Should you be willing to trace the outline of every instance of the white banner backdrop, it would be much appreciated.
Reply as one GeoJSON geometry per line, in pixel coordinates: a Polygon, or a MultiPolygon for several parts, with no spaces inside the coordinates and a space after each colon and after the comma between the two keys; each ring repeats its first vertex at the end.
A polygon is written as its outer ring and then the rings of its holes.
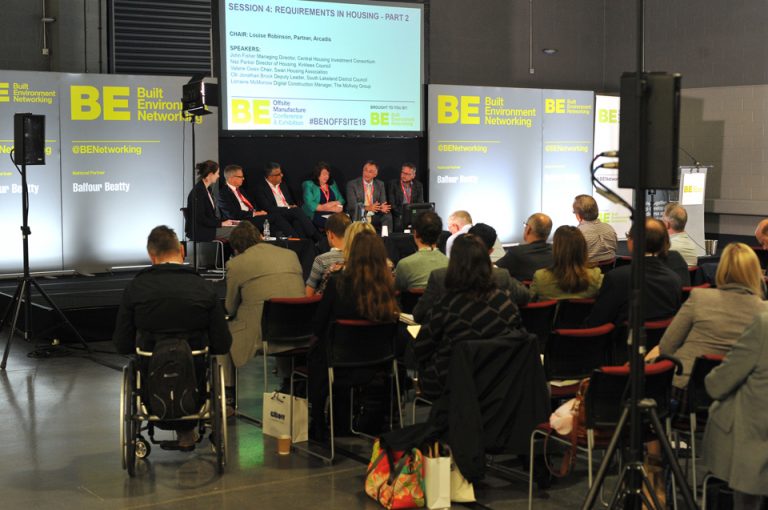
{"type": "Polygon", "coordinates": [[[552,217],[555,228],[562,224],[575,224],[572,208],[573,197],[592,191],[588,164],[592,158],[593,108],[594,96],[593,92],[442,85],[430,85],[429,90],[429,132],[430,200],[435,202],[437,211],[444,220],[454,210],[468,210],[476,223],[487,223],[496,229],[502,242],[521,242],[524,222],[533,212],[543,211],[552,217]]]}
{"type": "MultiPolygon", "coordinates": [[[[192,151],[189,121],[182,119],[180,97],[185,78],[115,75],[40,73],[4,71],[0,83],[0,153],[9,153],[13,145],[13,114],[18,113],[37,113],[46,115],[46,166],[27,166],[30,195],[30,256],[32,271],[67,269],[98,271],[116,266],[148,263],[145,247],[148,231],[159,223],[171,226],[183,238],[183,220],[180,212],[192,183],[192,151]]],[[[20,272],[22,268],[20,176],[9,158],[0,160],[0,235],[6,247],[0,254],[0,273],[20,272]]],[[[217,115],[209,115],[196,125],[198,145],[196,160],[217,159],[217,115]]]]}
{"type": "MultiPolygon", "coordinates": [[[[608,151],[619,151],[619,143],[620,97],[597,95],[595,100],[596,110],[594,130],[594,155],[608,151]]],[[[621,205],[613,203],[595,192],[593,195],[598,205],[600,213],[600,220],[611,225],[615,230],[620,240],[625,238],[625,233],[630,230],[631,224],[629,210],[621,205]]],[[[618,169],[610,169],[602,168],[596,172],[596,178],[624,199],[628,204],[633,204],[633,189],[618,188],[618,169]]],[[[617,161],[614,159],[605,158],[599,160],[598,163],[617,161]]]]}

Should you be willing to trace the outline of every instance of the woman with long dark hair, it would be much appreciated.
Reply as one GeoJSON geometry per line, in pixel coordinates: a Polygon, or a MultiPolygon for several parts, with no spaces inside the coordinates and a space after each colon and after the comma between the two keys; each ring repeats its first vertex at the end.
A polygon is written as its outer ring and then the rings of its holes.
{"type": "Polygon", "coordinates": [[[228,238],[234,225],[239,222],[232,220],[222,220],[216,213],[215,198],[209,189],[218,181],[220,175],[219,166],[215,161],[207,160],[196,165],[197,182],[189,194],[187,199],[186,232],[188,238],[197,241],[211,241],[215,239],[228,238]]]}
{"type": "Polygon", "coordinates": [[[587,261],[587,246],[584,236],[578,228],[571,226],[561,226],[555,232],[553,239],[553,265],[547,268],[537,270],[534,274],[530,290],[532,298],[540,300],[582,298],[591,298],[597,296],[603,279],[601,269],[589,267],[587,261]]]}
{"type": "Polygon", "coordinates": [[[465,340],[488,339],[502,337],[514,333],[522,327],[518,309],[508,293],[497,288],[492,277],[492,266],[487,247],[476,235],[466,234],[455,239],[445,278],[446,293],[433,309],[428,323],[421,328],[414,345],[416,357],[419,367],[419,377],[422,393],[428,398],[437,398],[445,387],[453,342],[465,340]]]}
{"type": "Polygon", "coordinates": [[[397,303],[392,273],[387,263],[387,252],[382,240],[372,231],[364,230],[355,236],[346,255],[346,261],[343,269],[331,275],[314,319],[314,332],[318,339],[312,346],[308,355],[308,360],[311,383],[309,389],[309,397],[312,408],[313,425],[312,430],[313,435],[324,432],[324,403],[327,392],[327,369],[326,348],[330,324],[339,319],[362,319],[382,323],[394,322],[398,320],[399,309],[397,303]]]}
{"type": "Polygon", "coordinates": [[[329,164],[325,162],[319,162],[316,166],[312,174],[311,180],[302,182],[303,198],[302,210],[311,219],[316,226],[324,228],[327,217],[334,213],[342,212],[345,201],[337,185],[332,177],[329,164]]]}

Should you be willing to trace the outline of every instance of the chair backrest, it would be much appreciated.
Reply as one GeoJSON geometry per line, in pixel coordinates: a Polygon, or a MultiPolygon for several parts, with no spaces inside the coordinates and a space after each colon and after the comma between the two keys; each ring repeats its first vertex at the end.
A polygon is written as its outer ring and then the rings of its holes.
{"type": "Polygon", "coordinates": [[[321,299],[321,294],[310,297],[284,298],[273,298],[265,301],[262,316],[262,339],[268,343],[293,344],[303,344],[309,341],[313,335],[312,321],[317,307],[321,299]]]}
{"type": "Polygon", "coordinates": [[[594,328],[574,329],[556,329],[551,333],[546,346],[544,361],[545,372],[548,380],[559,380],[580,379],[589,376],[593,370],[607,362],[610,344],[615,326],[609,323],[594,328]]]}
{"type": "Polygon", "coordinates": [[[615,267],[616,260],[617,259],[613,258],[612,259],[604,261],[602,261],[596,264],[596,267],[600,268],[601,272],[604,274],[610,271],[615,267]]]}
{"type": "MultiPolygon", "coordinates": [[[[585,398],[587,424],[588,428],[610,427],[616,424],[624,408],[624,404],[629,397],[630,393],[629,383],[630,375],[629,366],[603,366],[591,374],[589,386],[585,398]]],[[[670,408],[672,381],[676,366],[674,362],[666,359],[652,364],[644,365],[645,371],[645,378],[643,398],[651,398],[655,400],[657,405],[657,414],[662,420],[670,414],[670,408]]]]}
{"type": "Polygon", "coordinates": [[[692,367],[686,393],[687,395],[685,410],[688,414],[695,413],[699,414],[707,412],[712,400],[707,392],[703,381],[710,371],[722,363],[724,356],[720,355],[704,355],[696,358],[692,367]]]}
{"type": "Polygon", "coordinates": [[[439,425],[447,426],[447,439],[463,438],[452,443],[452,452],[459,470],[469,479],[481,477],[485,471],[485,454],[527,451],[530,434],[536,425],[547,419],[551,411],[548,390],[533,335],[517,330],[513,336],[501,338],[464,340],[453,343],[448,375],[448,390],[435,402],[430,415],[430,426],[437,430],[446,430],[439,425]]]}
{"type": "Polygon", "coordinates": [[[536,335],[538,340],[539,352],[543,354],[550,334],[553,328],[558,302],[557,300],[547,300],[549,301],[532,302],[520,308],[520,311],[523,325],[528,332],[536,335]]]}
{"type": "Polygon", "coordinates": [[[632,260],[632,256],[620,256],[615,259],[614,268],[618,268],[619,267],[631,264],[632,260]]]}
{"type": "Polygon", "coordinates": [[[423,295],[425,288],[413,288],[400,292],[400,298],[401,308],[404,313],[412,313],[414,308],[423,295]]]}
{"type": "Polygon", "coordinates": [[[682,286],[682,302],[686,301],[690,295],[691,291],[695,288],[704,289],[710,288],[712,285],[708,282],[706,282],[701,284],[693,286],[682,286]]]}
{"type": "Polygon", "coordinates": [[[380,365],[393,360],[396,354],[396,341],[397,323],[379,323],[363,320],[338,320],[331,325],[327,345],[327,361],[329,367],[340,368],[359,368],[380,365]]]}
{"type": "Polygon", "coordinates": [[[646,351],[648,352],[659,344],[660,341],[666,330],[672,322],[674,317],[651,321],[646,321],[644,324],[646,335],[646,345],[645,343],[646,351]]]}
{"type": "Polygon", "coordinates": [[[579,298],[577,299],[568,299],[560,301],[554,327],[557,328],[581,328],[585,319],[589,315],[596,300],[593,298],[579,298]]]}

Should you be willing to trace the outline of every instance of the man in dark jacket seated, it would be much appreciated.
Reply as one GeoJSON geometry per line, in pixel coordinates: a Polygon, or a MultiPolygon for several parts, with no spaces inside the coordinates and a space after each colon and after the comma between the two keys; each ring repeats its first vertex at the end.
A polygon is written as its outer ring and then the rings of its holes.
{"type": "Polygon", "coordinates": [[[224,168],[225,184],[219,188],[218,205],[224,219],[233,220],[242,220],[251,221],[262,233],[265,220],[269,221],[273,232],[283,232],[287,234],[293,232],[291,225],[279,214],[270,214],[264,210],[259,210],[255,208],[256,201],[247,196],[243,189],[244,173],[242,166],[233,164],[224,168]]]}
{"type": "MultiPolygon", "coordinates": [[[[661,221],[653,218],[646,218],[645,223],[646,236],[645,275],[643,282],[643,290],[645,298],[645,320],[668,318],[676,314],[682,303],[682,283],[679,276],[659,257],[669,245],[668,235],[666,229],[661,221]]],[[[606,273],[596,302],[585,322],[587,327],[594,327],[607,323],[621,324],[628,319],[628,310],[631,285],[631,265],[624,265],[606,273]]],[[[628,250],[633,251],[632,239],[628,239],[628,250]]]]}
{"type": "Polygon", "coordinates": [[[312,222],[297,205],[293,199],[289,188],[283,181],[283,172],[279,163],[271,162],[264,167],[264,179],[250,187],[255,190],[255,194],[258,207],[271,215],[280,215],[289,225],[290,230],[282,232],[291,237],[298,237],[311,239],[316,242],[320,241],[322,237],[312,222]]]}
{"type": "Polygon", "coordinates": [[[552,228],[552,219],[544,213],[534,213],[526,221],[523,235],[524,243],[510,248],[502,258],[495,263],[498,267],[508,270],[511,276],[519,280],[532,280],[536,270],[552,266],[553,262],[552,244],[546,243],[552,228]]]}
{"type": "MultiPolygon", "coordinates": [[[[184,336],[188,338],[191,349],[196,350],[209,346],[209,352],[214,355],[228,354],[232,340],[226,322],[223,308],[212,284],[201,277],[190,267],[184,265],[184,251],[174,231],[166,226],[157,226],[150,232],[147,243],[147,250],[153,265],[138,273],[125,289],[117,317],[113,338],[118,354],[133,354],[137,346],[146,351],[152,351],[157,339],[184,336]]],[[[178,432],[178,449],[185,451],[193,450],[195,443],[195,421],[177,421],[166,424],[178,432]]]]}

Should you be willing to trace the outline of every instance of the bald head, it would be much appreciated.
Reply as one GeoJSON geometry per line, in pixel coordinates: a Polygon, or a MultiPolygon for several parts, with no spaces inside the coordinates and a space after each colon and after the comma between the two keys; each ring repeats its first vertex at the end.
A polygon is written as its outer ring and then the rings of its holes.
{"type": "Polygon", "coordinates": [[[763,219],[758,225],[755,232],[755,236],[758,242],[762,248],[768,250],[768,219],[763,219]]]}
{"type": "Polygon", "coordinates": [[[666,255],[669,249],[669,237],[665,225],[659,220],[651,217],[647,217],[645,222],[646,236],[646,253],[650,253],[654,255],[666,255]]]}
{"type": "Polygon", "coordinates": [[[526,222],[526,227],[524,231],[524,241],[527,243],[546,240],[549,236],[552,228],[552,220],[548,215],[539,212],[531,215],[526,222]]]}
{"type": "Polygon", "coordinates": [[[452,213],[448,218],[448,230],[453,234],[457,233],[461,229],[465,226],[473,223],[471,216],[467,211],[459,210],[452,213]]]}

